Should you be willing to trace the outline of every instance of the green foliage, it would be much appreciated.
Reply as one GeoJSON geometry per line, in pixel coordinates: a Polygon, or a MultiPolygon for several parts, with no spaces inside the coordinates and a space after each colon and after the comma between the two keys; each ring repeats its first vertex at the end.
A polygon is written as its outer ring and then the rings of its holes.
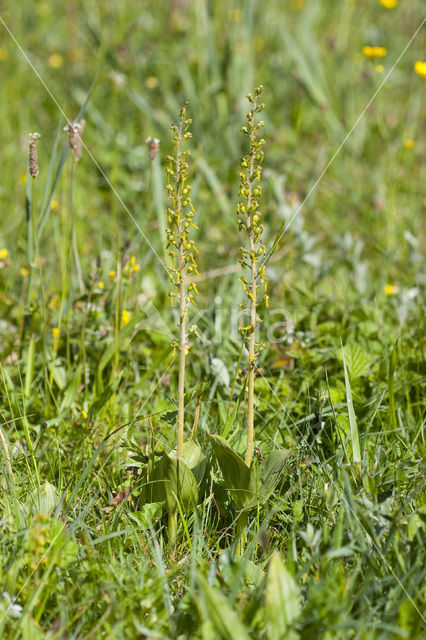
{"type": "Polygon", "coordinates": [[[265,593],[265,612],[267,636],[269,640],[279,640],[286,637],[290,640],[295,640],[301,636],[294,629],[296,623],[300,615],[301,610],[297,588],[295,581],[284,565],[278,553],[274,553],[271,559],[268,574],[265,593]]]}
{"type": "MultiPolygon", "coordinates": [[[[0,77],[2,87],[0,145],[2,155],[0,253],[0,449],[2,490],[0,494],[0,638],[7,640],[49,638],[135,639],[300,638],[308,640],[420,640],[425,637],[425,348],[424,189],[426,173],[422,101],[425,80],[413,71],[421,57],[424,25],[399,60],[399,56],[424,19],[422,1],[400,2],[391,11],[378,3],[314,1],[181,2],[133,3],[89,0],[85,3],[24,0],[7,4],[1,16],[0,77]],[[187,200],[189,246],[186,277],[198,306],[191,306],[197,327],[186,368],[184,443],[179,461],[175,450],[178,382],[169,344],[175,339],[180,314],[168,304],[170,256],[163,245],[167,224],[165,170],[176,153],[169,126],[188,99],[192,119],[191,160],[184,180],[197,209],[197,221],[187,200]],[[256,166],[262,166],[261,220],[255,220],[267,253],[255,257],[268,279],[269,308],[259,313],[256,367],[252,367],[256,437],[250,466],[244,462],[249,359],[237,327],[248,325],[238,312],[246,297],[240,286],[239,241],[233,211],[247,205],[248,167],[239,167],[251,143],[240,131],[246,106],[245,93],[263,82],[265,146],[258,129],[256,166]],[[76,166],[62,128],[84,117],[86,148],[76,166]],[[41,131],[37,144],[38,177],[28,176],[28,131],[41,131]],[[387,47],[380,66],[362,56],[366,44],[387,47]],[[145,139],[161,140],[156,158],[151,160],[145,139]],[[51,92],[50,97],[28,60],[51,92]]],[[[171,196],[181,192],[173,175],[169,174],[171,196]]],[[[258,126],[254,111],[245,126],[258,126]]]]}

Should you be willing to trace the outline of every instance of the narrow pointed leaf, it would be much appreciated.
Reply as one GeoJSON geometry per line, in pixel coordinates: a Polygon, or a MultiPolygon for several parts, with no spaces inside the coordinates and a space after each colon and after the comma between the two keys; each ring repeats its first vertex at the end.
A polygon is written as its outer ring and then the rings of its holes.
{"type": "Polygon", "coordinates": [[[266,585],[265,606],[265,618],[268,640],[295,640],[300,636],[294,629],[294,625],[298,618],[301,610],[297,586],[293,578],[286,568],[279,554],[275,552],[271,559],[268,574],[266,585]]]}
{"type": "Polygon", "coordinates": [[[204,576],[200,574],[198,578],[201,593],[202,603],[202,611],[213,627],[216,633],[215,637],[222,640],[247,640],[249,637],[248,631],[241,622],[237,614],[230,606],[225,598],[220,592],[210,585],[204,576]]]}
{"type": "MultiPolygon", "coordinates": [[[[269,498],[279,483],[287,465],[288,459],[291,454],[291,450],[278,449],[265,456],[257,472],[257,480],[258,498],[261,504],[264,504],[269,498]]],[[[249,506],[253,506],[257,499],[257,495],[256,498],[252,500],[249,506]]],[[[256,470],[252,470],[252,475],[256,475],[256,470]]]]}
{"type": "Polygon", "coordinates": [[[342,347],[342,356],[344,368],[345,383],[348,413],[351,437],[353,460],[353,464],[361,464],[361,459],[359,436],[357,422],[353,404],[351,387],[345,357],[344,349],[342,347]]]}

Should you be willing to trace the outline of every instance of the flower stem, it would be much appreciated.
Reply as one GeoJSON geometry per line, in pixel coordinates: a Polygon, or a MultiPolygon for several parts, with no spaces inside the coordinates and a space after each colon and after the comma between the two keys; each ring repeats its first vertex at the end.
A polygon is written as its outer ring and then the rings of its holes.
{"type": "Polygon", "coordinates": [[[185,262],[184,251],[182,238],[180,238],[179,245],[179,269],[182,275],[179,284],[180,311],[179,318],[180,328],[179,351],[179,368],[178,391],[178,413],[177,436],[177,459],[181,458],[184,438],[184,410],[185,388],[185,377],[186,341],[186,316],[187,316],[184,272],[185,262]]]}

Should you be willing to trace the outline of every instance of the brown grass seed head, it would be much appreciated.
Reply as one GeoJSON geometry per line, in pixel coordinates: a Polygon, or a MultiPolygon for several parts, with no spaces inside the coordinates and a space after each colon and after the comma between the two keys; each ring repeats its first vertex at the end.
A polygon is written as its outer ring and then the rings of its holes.
{"type": "Polygon", "coordinates": [[[30,175],[34,178],[38,176],[39,172],[38,160],[37,155],[37,141],[41,136],[38,132],[34,132],[29,134],[29,169],[30,175]]]}

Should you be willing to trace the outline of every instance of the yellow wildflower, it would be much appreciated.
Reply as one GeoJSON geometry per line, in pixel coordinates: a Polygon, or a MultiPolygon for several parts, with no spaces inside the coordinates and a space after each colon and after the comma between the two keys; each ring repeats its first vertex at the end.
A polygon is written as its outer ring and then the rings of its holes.
{"type": "Polygon", "coordinates": [[[8,254],[8,250],[4,248],[2,249],[0,249],[0,258],[1,260],[5,260],[6,259],[8,254]]]}
{"type": "Polygon", "coordinates": [[[396,7],[397,5],[397,0],[380,0],[381,5],[386,8],[388,9],[392,9],[396,7]]]}
{"type": "Polygon", "coordinates": [[[426,78],[426,61],[417,61],[414,66],[415,71],[420,77],[425,78],[426,78]]]}
{"type": "Polygon", "coordinates": [[[60,332],[58,327],[54,327],[53,329],[52,327],[52,337],[55,339],[59,337],[60,332]]]}
{"type": "Polygon", "coordinates": [[[385,285],[384,290],[384,291],[387,296],[396,295],[398,292],[399,294],[399,287],[396,285],[388,283],[388,284],[385,285]]]}
{"type": "Polygon", "coordinates": [[[134,265],[136,262],[136,258],[133,254],[130,259],[130,265],[134,265]]]}
{"type": "Polygon", "coordinates": [[[231,9],[233,10],[229,10],[228,14],[231,21],[237,23],[243,22],[242,21],[244,16],[243,12],[239,9],[231,9]]]}
{"type": "Polygon", "coordinates": [[[122,326],[126,326],[130,321],[131,317],[131,315],[129,311],[124,309],[122,312],[122,326]]]}
{"type": "Polygon", "coordinates": [[[138,264],[134,264],[133,266],[132,264],[131,271],[133,273],[137,273],[140,269],[140,265],[138,264]]]}
{"type": "Polygon", "coordinates": [[[152,89],[156,88],[158,86],[159,82],[158,78],[154,76],[150,76],[146,79],[145,83],[147,87],[147,88],[152,89]]]}
{"type": "Polygon", "coordinates": [[[25,185],[27,181],[27,176],[26,174],[22,174],[20,179],[22,184],[24,184],[25,185]]]}
{"type": "Polygon", "coordinates": [[[384,66],[380,64],[376,66],[376,70],[378,73],[382,73],[384,70],[384,66]]]}
{"type": "Polygon", "coordinates": [[[88,415],[84,409],[82,409],[81,414],[81,415],[83,419],[87,419],[88,415]]]}
{"type": "Polygon", "coordinates": [[[48,63],[51,68],[56,69],[60,68],[63,64],[64,59],[62,55],[58,53],[55,53],[48,57],[48,63]]]}
{"type": "Polygon", "coordinates": [[[29,274],[29,269],[25,267],[23,267],[20,269],[20,273],[22,277],[27,277],[29,274]]]}
{"type": "Polygon", "coordinates": [[[265,43],[264,38],[260,36],[256,36],[255,39],[255,50],[259,52],[263,50],[265,45],[265,43]]]}
{"type": "Polygon", "coordinates": [[[98,287],[99,289],[103,289],[104,287],[104,283],[103,281],[99,281],[98,283],[98,287]]]}
{"type": "Polygon", "coordinates": [[[365,57],[371,60],[374,60],[378,58],[384,57],[387,53],[387,49],[383,47],[377,46],[364,46],[362,51],[365,57]]]}
{"type": "Polygon", "coordinates": [[[407,139],[404,144],[405,148],[408,149],[412,149],[414,146],[414,140],[410,139],[407,139]]]}
{"type": "Polygon", "coordinates": [[[58,201],[54,199],[53,201],[52,199],[51,206],[51,210],[54,211],[58,208],[58,201]]]}
{"type": "Polygon", "coordinates": [[[116,275],[115,271],[114,270],[110,270],[108,274],[110,279],[113,280],[115,279],[116,275]]]}

